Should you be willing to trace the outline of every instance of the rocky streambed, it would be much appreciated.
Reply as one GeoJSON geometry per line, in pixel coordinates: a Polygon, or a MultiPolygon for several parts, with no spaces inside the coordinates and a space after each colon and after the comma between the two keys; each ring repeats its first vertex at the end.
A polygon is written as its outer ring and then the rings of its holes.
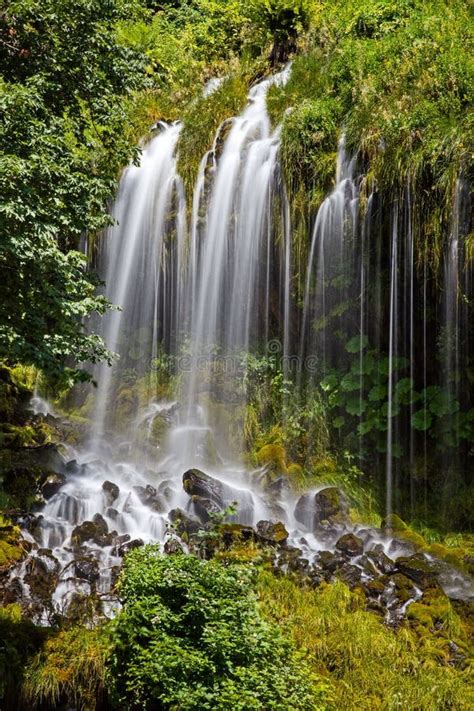
{"type": "Polygon", "coordinates": [[[406,617],[421,617],[436,626],[449,602],[472,614],[474,594],[470,573],[473,561],[468,557],[449,560],[439,545],[440,556],[396,516],[388,516],[378,529],[353,523],[345,493],[331,485],[297,496],[292,492],[287,477],[270,477],[262,469],[255,472],[252,487],[229,483],[229,475],[220,478],[195,468],[171,476],[169,471],[140,473],[130,464],[109,464],[89,458],[83,461],[71,458],[44,479],[41,489],[45,502],[35,513],[12,512],[12,518],[21,530],[22,559],[0,571],[0,597],[2,604],[18,603],[33,620],[48,625],[57,615],[70,614],[84,605],[111,616],[121,605],[113,589],[125,554],[132,548],[151,542],[159,543],[166,554],[192,551],[209,558],[218,550],[230,550],[236,546],[251,546],[281,574],[289,575],[314,588],[339,579],[364,596],[366,609],[374,611],[388,624],[395,627],[406,617]]]}

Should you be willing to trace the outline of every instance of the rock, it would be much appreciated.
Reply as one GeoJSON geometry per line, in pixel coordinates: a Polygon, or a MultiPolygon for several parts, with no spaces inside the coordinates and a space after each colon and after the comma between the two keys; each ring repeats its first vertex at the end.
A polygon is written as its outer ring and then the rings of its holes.
{"type": "Polygon", "coordinates": [[[164,498],[158,494],[157,490],[149,484],[145,487],[141,486],[134,486],[133,490],[142,504],[159,513],[163,513],[166,508],[166,503],[164,498]]]}
{"type": "Polygon", "coordinates": [[[389,574],[394,571],[395,564],[390,557],[385,554],[382,544],[377,544],[372,551],[367,552],[366,557],[374,564],[376,568],[378,573],[389,574]]]}
{"type": "Polygon", "coordinates": [[[174,555],[184,553],[183,548],[180,542],[175,538],[169,538],[164,545],[164,553],[167,555],[174,555]]]}
{"type": "Polygon", "coordinates": [[[197,469],[190,469],[183,474],[183,489],[191,496],[197,496],[210,500],[222,509],[225,508],[224,501],[224,485],[220,482],[197,469]]]}
{"type": "Polygon", "coordinates": [[[85,580],[91,584],[95,582],[99,579],[100,575],[98,561],[93,558],[89,558],[76,559],[74,566],[75,575],[79,578],[85,580]]]}
{"type": "Polygon", "coordinates": [[[285,543],[289,535],[283,523],[279,522],[275,523],[271,521],[262,520],[258,522],[256,527],[257,535],[260,541],[266,544],[275,545],[281,545],[285,543]]]}
{"type": "Polygon", "coordinates": [[[363,551],[363,540],[352,533],[347,533],[339,538],[336,544],[336,548],[351,557],[362,555],[363,551]]]}
{"type": "Polygon", "coordinates": [[[360,568],[356,566],[349,563],[346,563],[337,569],[337,577],[345,583],[352,589],[360,583],[362,575],[362,572],[360,568]]]}
{"type": "Polygon", "coordinates": [[[87,464],[79,464],[75,459],[67,462],[64,466],[64,470],[68,475],[77,476],[81,476],[87,473],[87,464]]]}
{"type": "Polygon", "coordinates": [[[25,569],[24,582],[28,584],[32,595],[45,602],[49,602],[58,582],[58,575],[60,567],[59,562],[50,552],[44,550],[38,552],[37,556],[30,557],[25,564],[25,569]]]}
{"type": "Polygon", "coordinates": [[[179,508],[175,508],[170,511],[168,515],[169,519],[172,523],[177,533],[181,537],[185,536],[188,537],[196,533],[201,529],[202,525],[198,519],[189,515],[179,508]]]}
{"type": "Polygon", "coordinates": [[[346,520],[348,511],[348,506],[345,498],[340,490],[336,487],[328,487],[315,494],[305,494],[301,496],[296,505],[294,514],[296,519],[311,530],[315,529],[326,521],[330,523],[342,523],[346,520]]]}
{"type": "Polygon", "coordinates": [[[226,546],[230,546],[237,541],[249,541],[255,539],[255,533],[253,527],[235,523],[225,523],[221,525],[220,529],[223,541],[226,546]]]}
{"type": "Polygon", "coordinates": [[[75,546],[80,546],[91,540],[97,545],[104,546],[112,545],[113,541],[113,535],[108,533],[108,526],[101,514],[95,514],[92,521],[86,521],[74,528],[71,537],[71,543],[75,546]]]}
{"type": "Polygon", "coordinates": [[[107,504],[110,507],[116,500],[119,496],[120,492],[118,485],[110,481],[103,481],[102,488],[104,492],[107,504]]]}
{"type": "Polygon", "coordinates": [[[416,585],[423,590],[439,587],[436,570],[432,564],[422,555],[417,554],[409,557],[402,557],[397,559],[395,570],[415,582],[416,585]]]}
{"type": "Polygon", "coordinates": [[[315,496],[316,513],[319,522],[326,520],[333,521],[334,519],[343,520],[346,516],[348,512],[348,504],[342,492],[336,487],[328,487],[318,492],[315,496]]]}
{"type": "Polygon", "coordinates": [[[114,521],[118,518],[119,514],[119,513],[116,509],[112,507],[108,507],[105,512],[106,516],[114,521]]]}
{"type": "Polygon", "coordinates": [[[340,552],[333,553],[329,551],[320,551],[317,556],[317,562],[323,573],[326,579],[340,568],[347,563],[347,558],[340,552]],[[331,574],[328,577],[327,573],[331,574]]]}
{"type": "Polygon", "coordinates": [[[397,515],[392,513],[387,515],[382,521],[381,526],[382,530],[386,532],[397,532],[407,530],[408,528],[401,518],[397,515]]]}
{"type": "Polygon", "coordinates": [[[286,476],[280,476],[272,482],[267,486],[267,491],[271,494],[278,497],[290,490],[290,485],[286,476]]]}
{"type": "Polygon", "coordinates": [[[118,556],[122,557],[127,554],[130,550],[144,546],[144,541],[141,539],[134,539],[127,542],[120,546],[118,550],[118,556]]]}
{"type": "Polygon", "coordinates": [[[222,509],[214,502],[210,499],[205,498],[200,496],[192,496],[191,499],[193,511],[202,522],[206,523],[211,520],[212,515],[221,513],[222,509]]]}
{"type": "Polygon", "coordinates": [[[41,491],[44,498],[47,500],[51,498],[59,492],[60,488],[66,483],[66,478],[63,474],[53,473],[48,475],[41,487],[41,491]]]}

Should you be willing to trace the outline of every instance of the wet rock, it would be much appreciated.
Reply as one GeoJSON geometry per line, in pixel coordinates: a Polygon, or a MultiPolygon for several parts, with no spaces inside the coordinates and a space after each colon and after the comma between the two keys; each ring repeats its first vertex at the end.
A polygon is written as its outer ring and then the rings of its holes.
{"type": "Polygon", "coordinates": [[[190,469],[183,474],[183,487],[187,494],[191,496],[198,496],[212,501],[221,508],[224,508],[224,485],[220,482],[197,469],[190,469]]]}
{"type": "Polygon", "coordinates": [[[120,547],[131,540],[131,536],[128,534],[121,534],[123,535],[116,536],[114,539],[113,544],[114,542],[114,547],[111,554],[116,556],[120,554],[119,553],[120,547]]]}
{"type": "Polygon", "coordinates": [[[169,538],[164,545],[164,553],[167,555],[173,555],[180,554],[184,552],[184,550],[180,542],[175,538],[169,538]]]}
{"type": "Polygon", "coordinates": [[[394,571],[395,564],[390,557],[385,554],[382,544],[377,544],[374,549],[366,553],[366,558],[374,564],[376,568],[378,573],[389,574],[394,571]]]}
{"type": "Polygon", "coordinates": [[[87,464],[79,464],[75,459],[67,462],[64,466],[64,470],[66,474],[74,476],[81,476],[87,473],[87,464]]]}
{"type": "Polygon", "coordinates": [[[327,572],[331,575],[333,574],[340,568],[347,563],[347,558],[340,552],[333,553],[329,551],[320,551],[317,556],[317,562],[326,578],[328,578],[327,572]]]}
{"type": "Polygon", "coordinates": [[[5,587],[2,586],[2,592],[1,599],[3,605],[7,605],[21,601],[23,597],[23,586],[20,577],[16,577],[11,579],[5,587]]]}
{"type": "Polygon", "coordinates": [[[401,518],[397,515],[392,513],[387,515],[382,521],[381,526],[382,530],[386,532],[395,532],[407,530],[408,528],[401,518]]]}
{"type": "Polygon", "coordinates": [[[201,529],[202,525],[198,519],[188,514],[178,507],[170,511],[168,515],[169,519],[172,523],[175,530],[180,537],[186,536],[188,538],[192,535],[197,533],[201,529]]]}
{"type": "Polygon", "coordinates": [[[381,578],[382,582],[387,583],[385,591],[382,593],[381,600],[386,604],[388,608],[391,608],[403,605],[411,599],[415,599],[417,595],[415,587],[412,581],[408,578],[400,573],[396,573],[385,579],[381,578]]]}
{"type": "Polygon", "coordinates": [[[396,571],[400,573],[416,583],[416,585],[423,590],[439,587],[435,566],[422,555],[414,555],[410,557],[402,557],[397,559],[396,564],[396,571]]]}
{"type": "Polygon", "coordinates": [[[51,498],[59,492],[60,488],[64,485],[66,481],[66,477],[62,474],[52,473],[46,479],[42,485],[41,490],[43,497],[47,500],[51,498]]]}
{"type": "Polygon", "coordinates": [[[283,476],[280,476],[268,485],[267,489],[268,493],[277,497],[280,497],[290,490],[290,486],[287,477],[283,476]]]}
{"type": "Polygon", "coordinates": [[[337,569],[337,577],[345,583],[352,589],[360,583],[362,575],[362,572],[360,568],[356,566],[349,563],[346,563],[337,569]]]}
{"type": "Polygon", "coordinates": [[[102,488],[104,492],[107,504],[109,507],[116,501],[119,496],[120,492],[118,485],[110,481],[103,481],[102,488]]]}
{"type": "Polygon", "coordinates": [[[75,546],[80,546],[87,542],[92,540],[96,545],[103,546],[111,545],[113,541],[113,535],[108,533],[108,526],[105,520],[101,514],[95,514],[92,521],[86,521],[74,528],[71,537],[71,543],[75,546]]]}
{"type": "Polygon", "coordinates": [[[83,558],[75,561],[74,567],[75,575],[79,578],[85,580],[91,584],[92,584],[98,580],[100,576],[98,561],[92,558],[83,558]]]}
{"type": "Polygon", "coordinates": [[[199,496],[192,496],[191,499],[193,511],[200,520],[204,523],[206,523],[210,521],[213,515],[217,515],[223,511],[216,503],[209,499],[199,496]]]}
{"type": "Polygon", "coordinates": [[[134,539],[125,543],[119,547],[118,552],[118,556],[122,557],[127,554],[130,550],[144,546],[144,541],[141,539],[134,539]]]}
{"type": "Polygon", "coordinates": [[[347,502],[341,491],[336,487],[328,487],[315,494],[305,494],[301,496],[296,505],[294,514],[296,519],[301,523],[313,530],[325,522],[334,523],[342,523],[347,519],[348,507],[347,502]]]}
{"type": "Polygon", "coordinates": [[[164,498],[158,494],[157,490],[149,484],[145,487],[141,486],[134,486],[133,490],[142,504],[159,513],[163,513],[166,508],[166,503],[164,498]]]}
{"type": "Polygon", "coordinates": [[[384,583],[380,580],[372,580],[364,583],[363,588],[365,592],[369,597],[373,597],[377,598],[384,593],[385,589],[384,583]]]}
{"type": "Polygon", "coordinates": [[[336,544],[336,548],[347,555],[351,557],[355,557],[361,555],[363,552],[363,540],[352,533],[347,533],[339,538],[336,544]]]}
{"type": "Polygon", "coordinates": [[[285,543],[289,535],[283,523],[279,522],[275,522],[263,520],[257,523],[256,529],[259,540],[265,544],[276,545],[281,545],[285,543]]]}
{"type": "Polygon", "coordinates": [[[55,557],[48,552],[44,551],[40,554],[39,551],[37,556],[30,557],[25,564],[25,571],[24,580],[29,586],[31,594],[36,597],[45,602],[49,602],[58,582],[59,563],[55,557]]]}
{"type": "Polygon", "coordinates": [[[255,531],[251,526],[235,523],[223,523],[220,529],[223,542],[227,547],[238,541],[249,541],[255,539],[255,531]]]}
{"type": "Polygon", "coordinates": [[[325,520],[332,521],[336,519],[342,520],[346,517],[348,510],[348,504],[342,492],[336,487],[328,487],[318,492],[315,496],[316,513],[319,522],[325,520]]]}
{"type": "Polygon", "coordinates": [[[112,507],[108,507],[105,512],[106,516],[114,521],[118,518],[119,514],[119,513],[116,509],[112,507]]]}

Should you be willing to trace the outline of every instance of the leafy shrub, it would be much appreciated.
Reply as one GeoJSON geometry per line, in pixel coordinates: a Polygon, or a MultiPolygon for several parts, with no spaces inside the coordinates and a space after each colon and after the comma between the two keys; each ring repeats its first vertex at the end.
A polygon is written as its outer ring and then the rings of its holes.
{"type": "Polygon", "coordinates": [[[117,702],[121,708],[218,710],[283,709],[325,709],[326,685],[318,683],[303,655],[296,654],[291,644],[284,639],[276,627],[263,621],[251,591],[251,572],[240,566],[224,567],[215,561],[203,561],[189,555],[161,556],[157,548],[148,546],[130,553],[120,580],[120,591],[125,607],[115,622],[113,635],[115,646],[110,669],[110,680],[114,687],[117,702]]]}

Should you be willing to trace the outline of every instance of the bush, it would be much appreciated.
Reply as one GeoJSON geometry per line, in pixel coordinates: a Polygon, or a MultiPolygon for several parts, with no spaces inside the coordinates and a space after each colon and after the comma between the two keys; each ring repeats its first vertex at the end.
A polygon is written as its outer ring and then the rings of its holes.
{"type": "Polygon", "coordinates": [[[325,710],[326,686],[317,680],[303,655],[296,653],[292,644],[285,639],[274,625],[263,621],[251,590],[251,572],[240,566],[224,567],[216,561],[203,561],[189,555],[161,556],[156,547],[148,546],[129,553],[119,585],[125,608],[114,623],[115,650],[111,662],[110,679],[115,691],[116,701],[120,708],[218,710],[249,711],[253,709],[294,709],[325,710]]]}

